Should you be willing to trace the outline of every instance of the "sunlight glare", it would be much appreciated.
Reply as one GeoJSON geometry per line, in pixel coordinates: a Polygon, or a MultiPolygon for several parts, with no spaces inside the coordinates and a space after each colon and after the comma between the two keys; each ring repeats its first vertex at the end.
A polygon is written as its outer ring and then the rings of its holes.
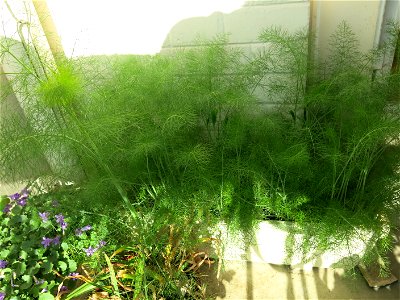
{"type": "Polygon", "coordinates": [[[121,0],[107,1],[48,0],[48,5],[60,36],[67,56],[80,56],[110,54],[154,54],[160,51],[162,45],[169,31],[175,24],[184,19],[201,16],[207,16],[215,12],[230,13],[244,5],[245,0],[206,0],[198,1],[190,0],[150,1],[125,1],[121,0]]]}

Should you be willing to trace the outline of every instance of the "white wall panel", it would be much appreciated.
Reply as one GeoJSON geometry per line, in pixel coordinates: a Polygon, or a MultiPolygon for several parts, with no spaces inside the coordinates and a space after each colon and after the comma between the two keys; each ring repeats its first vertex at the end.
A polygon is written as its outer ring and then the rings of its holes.
{"type": "Polygon", "coordinates": [[[246,49],[255,49],[254,44],[259,44],[258,37],[262,30],[274,26],[278,26],[286,29],[292,32],[302,29],[307,29],[309,24],[309,19],[310,3],[307,1],[251,1],[242,7],[228,14],[221,13],[217,12],[207,17],[195,17],[182,20],[173,27],[165,40],[163,47],[163,51],[167,51],[178,47],[188,47],[193,46],[196,39],[210,39],[222,34],[227,34],[229,38],[229,45],[239,45],[246,49]]]}

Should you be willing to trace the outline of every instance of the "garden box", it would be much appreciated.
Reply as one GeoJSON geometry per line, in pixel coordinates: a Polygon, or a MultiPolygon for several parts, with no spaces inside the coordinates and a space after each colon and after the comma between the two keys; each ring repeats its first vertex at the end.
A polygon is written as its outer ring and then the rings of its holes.
{"type": "Polygon", "coordinates": [[[222,246],[219,250],[220,257],[225,260],[234,260],[256,262],[268,263],[280,265],[288,265],[292,268],[296,268],[308,270],[314,267],[320,267],[324,268],[333,267],[353,267],[358,264],[361,258],[369,247],[373,246],[376,241],[372,232],[364,229],[355,229],[354,234],[352,239],[338,244],[328,250],[323,251],[318,249],[312,248],[306,251],[301,246],[307,238],[301,231],[301,228],[292,222],[282,221],[261,221],[256,228],[253,237],[250,242],[245,239],[243,234],[231,233],[227,226],[221,222],[217,227],[216,233],[221,242],[222,246]]]}

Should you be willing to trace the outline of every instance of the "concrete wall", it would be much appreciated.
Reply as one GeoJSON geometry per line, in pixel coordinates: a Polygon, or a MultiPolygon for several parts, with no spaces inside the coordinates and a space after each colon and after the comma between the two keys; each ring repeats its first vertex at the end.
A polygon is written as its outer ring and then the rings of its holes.
{"type": "MultiPolygon", "coordinates": [[[[206,17],[194,17],[183,20],[179,22],[171,29],[164,42],[161,53],[165,54],[180,49],[195,47],[197,41],[205,41],[213,39],[218,36],[228,35],[228,47],[239,47],[246,54],[250,56],[264,50],[267,46],[259,41],[259,36],[263,30],[273,27],[280,27],[292,33],[302,30],[308,31],[310,15],[310,2],[307,0],[285,1],[277,1],[265,0],[263,1],[248,1],[240,8],[230,13],[216,12],[206,17]]],[[[266,92],[265,89],[258,87],[253,92],[262,109],[267,109],[276,108],[276,104],[281,102],[280,100],[266,92]]],[[[265,85],[268,86],[272,77],[276,80],[291,80],[285,75],[270,74],[262,79],[265,85]]],[[[308,49],[304,49],[306,53],[308,49]]]]}
{"type": "Polygon", "coordinates": [[[363,0],[351,1],[342,1],[312,1],[314,2],[312,6],[313,9],[312,14],[314,20],[313,27],[317,35],[317,46],[320,50],[320,56],[325,57],[329,48],[329,37],[336,29],[340,22],[345,21],[348,23],[356,34],[360,42],[360,46],[361,50],[366,51],[377,45],[376,40],[377,32],[380,28],[385,1],[367,1],[363,0]]]}
{"type": "MultiPolygon", "coordinates": [[[[349,24],[356,35],[360,43],[360,50],[365,52],[373,48],[379,47],[388,37],[386,33],[387,27],[387,22],[391,20],[400,21],[400,1],[396,0],[325,0],[311,0],[311,16],[310,21],[312,30],[316,35],[316,44],[317,50],[316,54],[320,60],[325,60],[329,54],[329,37],[335,30],[340,22],[345,21],[349,24]]],[[[385,61],[383,65],[391,62],[385,61]]]]}
{"type": "MultiPolygon", "coordinates": [[[[195,38],[210,39],[219,34],[229,34],[230,45],[237,45],[251,52],[258,48],[258,36],[262,29],[272,26],[281,26],[290,31],[295,31],[299,29],[310,29],[316,34],[316,54],[320,60],[326,59],[329,53],[329,38],[336,29],[340,22],[345,21],[350,25],[360,42],[360,50],[365,52],[382,44],[388,38],[386,32],[388,20],[395,20],[400,21],[400,1],[396,0],[300,0],[289,1],[260,0],[258,1],[246,1],[242,7],[230,13],[215,12],[207,17],[193,17],[182,20],[172,27],[163,44],[162,52],[167,52],[175,48],[192,46],[195,38]]],[[[389,64],[388,60],[384,64],[389,64]]]]}
{"type": "Polygon", "coordinates": [[[282,27],[292,32],[304,29],[308,30],[309,20],[310,5],[309,1],[296,0],[298,1],[248,1],[240,8],[228,14],[216,12],[206,17],[195,17],[186,19],[179,22],[171,29],[164,42],[161,52],[167,52],[177,48],[188,47],[193,46],[196,39],[212,39],[219,35],[228,35],[230,46],[238,46],[249,52],[253,52],[260,48],[261,44],[257,38],[263,30],[272,26],[282,27]]]}

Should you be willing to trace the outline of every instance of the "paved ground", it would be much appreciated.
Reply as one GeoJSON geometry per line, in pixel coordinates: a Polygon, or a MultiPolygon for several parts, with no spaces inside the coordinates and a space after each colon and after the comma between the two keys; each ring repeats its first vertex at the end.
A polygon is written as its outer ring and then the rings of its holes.
{"type": "Polygon", "coordinates": [[[24,186],[24,185],[20,183],[12,184],[8,184],[0,183],[0,195],[8,195],[13,194],[20,191],[24,186]]]}
{"type": "MultiPolygon", "coordinates": [[[[399,282],[394,283],[387,288],[380,288],[377,292],[370,288],[357,269],[353,276],[344,275],[343,270],[339,270],[316,268],[308,272],[297,270],[292,270],[288,267],[268,264],[233,261],[225,261],[225,266],[218,280],[216,271],[211,271],[211,275],[207,279],[209,292],[213,299],[297,299],[358,299],[362,300],[375,299],[383,299],[381,300],[391,299],[400,300],[400,286],[399,282]]],[[[398,243],[394,246],[393,252],[390,256],[392,273],[398,278],[400,278],[400,231],[395,234],[398,243]]]]}
{"type": "Polygon", "coordinates": [[[364,299],[400,299],[400,287],[399,283],[392,284],[390,290],[385,288],[375,291],[368,286],[362,276],[358,274],[353,278],[344,277],[340,272],[330,269],[315,269],[311,272],[305,273],[301,271],[295,271],[283,266],[276,266],[268,264],[239,262],[227,262],[225,269],[222,275],[222,282],[218,285],[212,284],[209,286],[211,295],[218,299],[364,299]]]}

